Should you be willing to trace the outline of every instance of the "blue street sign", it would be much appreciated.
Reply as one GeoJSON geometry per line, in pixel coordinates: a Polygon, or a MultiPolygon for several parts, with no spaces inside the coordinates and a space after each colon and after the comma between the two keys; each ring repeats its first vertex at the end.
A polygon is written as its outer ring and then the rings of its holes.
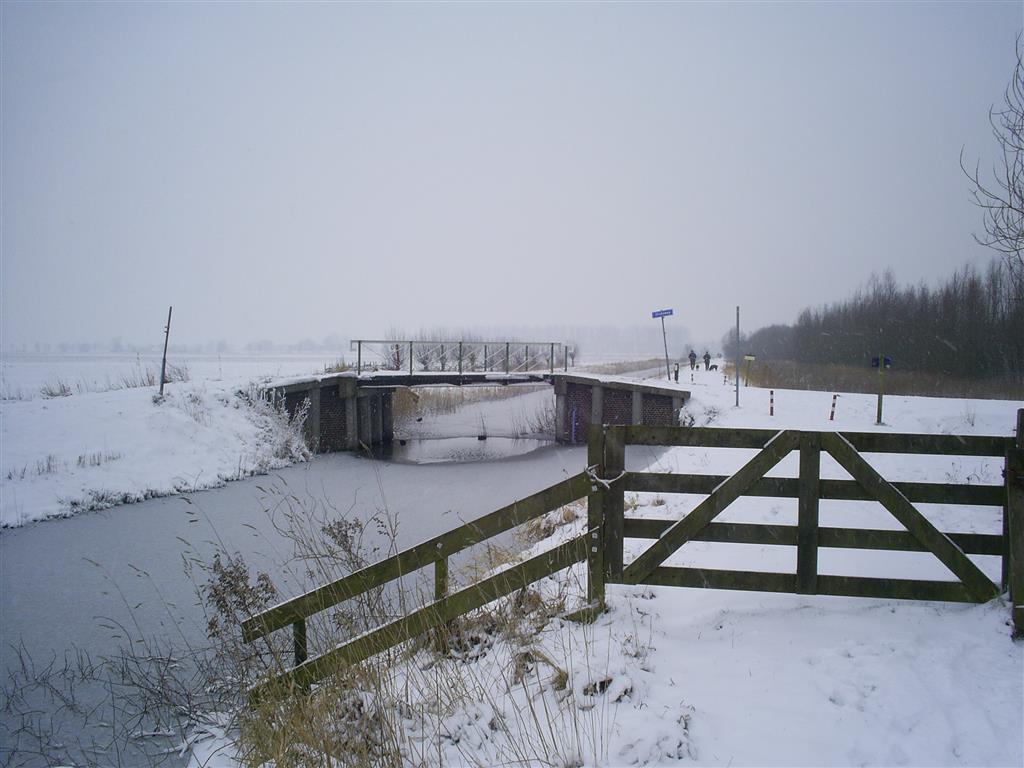
{"type": "MultiPolygon", "coordinates": [[[[879,368],[879,358],[874,356],[871,360],[871,368],[879,368]]],[[[892,361],[890,357],[886,356],[884,359],[884,368],[889,369],[892,365],[892,361]]]]}
{"type": "Polygon", "coordinates": [[[673,309],[664,309],[658,311],[652,312],[652,318],[656,318],[669,316],[673,316],[673,309]]]}

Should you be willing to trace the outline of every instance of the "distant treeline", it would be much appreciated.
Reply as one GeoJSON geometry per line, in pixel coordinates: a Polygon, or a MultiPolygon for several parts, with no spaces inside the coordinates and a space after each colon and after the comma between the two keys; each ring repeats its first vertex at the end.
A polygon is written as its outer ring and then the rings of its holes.
{"type": "MultiPolygon", "coordinates": [[[[890,272],[880,277],[875,276],[849,299],[839,303],[803,311],[794,325],[772,325],[740,338],[741,354],[755,354],[759,361],[788,360],[804,363],[870,365],[870,359],[881,353],[893,359],[893,365],[901,369],[974,376],[1024,376],[1024,306],[1016,296],[1004,265],[995,261],[983,273],[968,265],[936,288],[898,286],[890,272]]],[[[735,333],[722,337],[728,358],[735,354],[735,333]]]]}

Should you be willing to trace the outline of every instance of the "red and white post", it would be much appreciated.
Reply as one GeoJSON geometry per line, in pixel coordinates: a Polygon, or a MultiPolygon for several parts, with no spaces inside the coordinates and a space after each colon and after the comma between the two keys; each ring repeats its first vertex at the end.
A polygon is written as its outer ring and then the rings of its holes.
{"type": "Polygon", "coordinates": [[[770,400],[769,415],[774,417],[774,390],[770,390],[770,400]]]}
{"type": "Polygon", "coordinates": [[[829,421],[834,421],[835,411],[836,410],[837,394],[833,394],[831,409],[829,419],[829,421]]]}

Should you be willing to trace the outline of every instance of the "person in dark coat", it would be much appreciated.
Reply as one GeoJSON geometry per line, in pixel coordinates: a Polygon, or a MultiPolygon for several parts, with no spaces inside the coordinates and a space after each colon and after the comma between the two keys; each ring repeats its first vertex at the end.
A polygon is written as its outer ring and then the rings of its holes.
{"type": "Polygon", "coordinates": [[[691,349],[688,357],[690,362],[690,367],[693,371],[696,365],[697,357],[696,353],[691,349]]]}
{"type": "Polygon", "coordinates": [[[703,356],[703,360],[705,365],[705,370],[709,369],[711,358],[710,354],[706,351],[703,356]]]}

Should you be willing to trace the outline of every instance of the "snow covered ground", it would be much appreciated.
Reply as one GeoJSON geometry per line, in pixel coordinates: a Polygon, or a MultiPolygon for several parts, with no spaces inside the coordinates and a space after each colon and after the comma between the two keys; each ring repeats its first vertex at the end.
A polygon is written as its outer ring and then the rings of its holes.
{"type": "MultiPolygon", "coordinates": [[[[608,610],[589,626],[553,619],[536,632],[497,633],[482,642],[471,660],[439,658],[422,649],[394,668],[392,685],[408,764],[594,766],[598,765],[849,766],[1020,766],[1024,760],[1024,647],[1012,641],[1006,598],[975,605],[609,585],[608,610]]],[[[832,393],[775,391],[775,416],[768,416],[768,391],[743,388],[739,410],[720,375],[701,372],[684,385],[694,393],[685,411],[700,425],[1004,435],[1012,435],[1018,402],[886,397],[884,427],[874,427],[875,397],[841,394],[834,422],[829,420],[832,393]]],[[[975,458],[872,455],[869,460],[889,479],[1000,484],[1001,461],[975,458]]],[[[929,554],[821,550],[820,573],[949,579],[952,575],[929,554]]],[[[794,572],[796,548],[695,542],[685,546],[668,563],[739,569],[794,572]]],[[[627,464],[656,471],[730,472],[752,455],[746,450],[627,448],[627,464]]],[[[945,530],[998,533],[1001,510],[920,504],[923,513],[945,530]]],[[[822,524],[854,527],[900,527],[877,503],[822,501],[822,524]]],[[[796,522],[795,500],[743,498],[728,509],[721,519],[779,523],[796,522]]],[[[629,494],[629,515],[677,519],[693,508],[698,496],[629,494]]],[[[568,593],[571,605],[581,600],[586,571],[582,563],[537,585],[548,600],[568,593]]],[[[555,532],[522,553],[525,558],[583,531],[582,506],[573,515],[560,509],[549,516],[555,532]]],[[[222,733],[197,743],[192,765],[232,765],[230,739],[222,733]]],[[[979,556],[975,562],[998,580],[999,559],[979,556]]],[[[840,467],[822,457],[824,477],[845,477],[840,467]]],[[[793,456],[771,474],[795,476],[797,462],[793,456]]],[[[645,547],[642,540],[626,542],[627,563],[645,547]]]]}
{"type": "Polygon", "coordinates": [[[217,487],[229,481],[309,458],[295,426],[264,402],[249,396],[247,384],[202,381],[166,384],[164,401],[156,402],[154,387],[115,390],[55,398],[0,402],[0,443],[2,450],[0,485],[0,528],[180,492],[217,487]]]}

